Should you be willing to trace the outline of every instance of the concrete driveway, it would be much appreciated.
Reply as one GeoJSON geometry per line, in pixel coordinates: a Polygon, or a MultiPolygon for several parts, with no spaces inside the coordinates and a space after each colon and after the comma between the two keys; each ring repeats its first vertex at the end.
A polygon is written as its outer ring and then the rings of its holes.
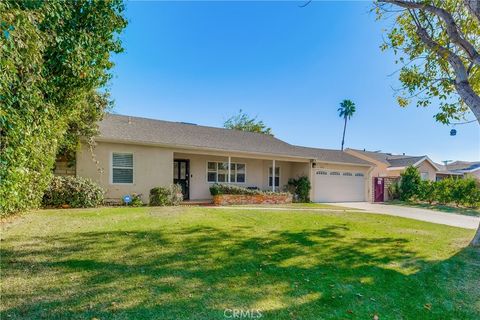
{"type": "Polygon", "coordinates": [[[337,206],[343,206],[351,208],[359,209],[374,213],[390,215],[424,221],[469,229],[477,229],[480,222],[480,217],[475,217],[442,212],[426,209],[416,208],[403,206],[379,204],[364,202],[347,202],[343,203],[333,203],[337,206]]]}

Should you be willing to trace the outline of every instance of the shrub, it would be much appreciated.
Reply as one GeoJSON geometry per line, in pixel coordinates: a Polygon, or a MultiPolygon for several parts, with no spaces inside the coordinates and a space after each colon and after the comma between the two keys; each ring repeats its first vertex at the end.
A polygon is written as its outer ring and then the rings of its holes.
{"type": "Polygon", "coordinates": [[[282,192],[264,191],[257,189],[241,187],[242,186],[223,184],[213,184],[210,188],[210,192],[212,196],[225,194],[234,195],[253,195],[276,194],[286,194],[286,192],[282,192]]]}
{"type": "Polygon", "coordinates": [[[454,179],[450,178],[446,178],[436,182],[435,186],[436,192],[436,201],[440,203],[441,204],[447,204],[451,202],[452,202],[452,192],[453,186],[455,182],[454,179]]]}
{"type": "Polygon", "coordinates": [[[478,207],[480,204],[480,182],[472,178],[465,179],[458,179],[458,181],[462,181],[461,185],[462,187],[461,194],[460,192],[461,198],[460,203],[466,206],[471,207],[478,207]]]}
{"type": "Polygon", "coordinates": [[[400,186],[399,191],[400,189],[400,199],[406,201],[404,200],[409,200],[416,195],[418,195],[418,190],[421,180],[420,174],[416,168],[410,165],[401,175],[400,186]]]}
{"type": "Polygon", "coordinates": [[[181,186],[177,184],[173,184],[167,187],[156,187],[150,190],[149,203],[150,206],[164,206],[179,205],[183,199],[182,190],[181,186]]]}
{"type": "Polygon", "coordinates": [[[296,201],[301,202],[310,202],[309,193],[310,193],[311,185],[309,180],[307,176],[303,176],[296,179],[292,178],[288,180],[288,184],[289,190],[295,197],[294,197],[296,201]]]}
{"type": "Polygon", "coordinates": [[[125,205],[129,205],[133,207],[139,207],[144,205],[144,204],[141,198],[142,196],[142,194],[138,194],[134,193],[131,196],[131,202],[128,204],[127,204],[122,200],[122,204],[125,205]]]}
{"type": "Polygon", "coordinates": [[[213,184],[210,188],[210,192],[212,196],[225,194],[242,195],[255,195],[262,194],[262,191],[258,189],[250,189],[243,187],[234,185],[220,184],[213,184]]]}
{"type": "Polygon", "coordinates": [[[42,202],[44,206],[51,206],[58,207],[63,205],[67,205],[73,208],[88,207],[95,207],[101,204],[104,198],[104,191],[101,187],[91,180],[86,178],[66,176],[65,177],[59,176],[55,176],[52,180],[43,197],[43,201],[42,202]]]}
{"type": "Polygon", "coordinates": [[[436,183],[432,181],[421,181],[419,185],[417,198],[422,201],[428,202],[429,204],[433,203],[436,199],[436,183]]]}
{"type": "Polygon", "coordinates": [[[387,191],[388,191],[388,195],[390,200],[395,200],[400,199],[400,188],[399,183],[397,180],[389,185],[387,191]]]}

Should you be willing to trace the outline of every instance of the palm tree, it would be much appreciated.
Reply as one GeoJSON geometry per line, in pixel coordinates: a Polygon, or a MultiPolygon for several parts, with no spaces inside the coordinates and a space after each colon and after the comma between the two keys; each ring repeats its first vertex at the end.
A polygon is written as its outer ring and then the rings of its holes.
{"type": "Polygon", "coordinates": [[[346,129],[347,121],[348,120],[352,117],[356,110],[355,107],[355,103],[350,100],[346,99],[347,100],[343,100],[340,104],[340,106],[337,111],[339,111],[339,117],[343,117],[344,119],[344,126],[341,147],[342,152],[344,148],[344,142],[346,129]]]}

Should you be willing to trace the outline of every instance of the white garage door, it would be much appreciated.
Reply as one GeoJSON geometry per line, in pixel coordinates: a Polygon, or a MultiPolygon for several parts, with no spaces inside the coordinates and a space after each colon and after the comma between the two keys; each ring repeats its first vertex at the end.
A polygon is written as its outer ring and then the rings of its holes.
{"type": "Polygon", "coordinates": [[[324,170],[320,169],[314,171],[314,197],[313,201],[318,202],[342,202],[361,201],[365,201],[365,178],[364,173],[352,171],[344,171],[324,170]]]}

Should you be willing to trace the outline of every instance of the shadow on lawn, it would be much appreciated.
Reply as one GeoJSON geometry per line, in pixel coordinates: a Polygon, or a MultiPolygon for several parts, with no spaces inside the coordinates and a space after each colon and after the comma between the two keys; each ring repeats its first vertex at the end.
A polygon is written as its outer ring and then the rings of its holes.
{"type": "MultiPolygon", "coordinates": [[[[263,319],[292,319],[347,318],[370,319],[377,311],[382,319],[439,318],[471,318],[478,310],[475,301],[469,301],[467,293],[480,284],[478,278],[478,250],[466,249],[447,260],[435,263],[425,261],[422,257],[407,249],[407,240],[402,238],[371,238],[353,239],[344,237],[349,231],[344,225],[332,225],[322,229],[295,232],[273,231],[253,237],[248,227],[239,227],[231,232],[209,227],[184,228],[177,232],[97,232],[64,234],[53,237],[41,237],[10,250],[2,249],[3,278],[21,275],[28,277],[36,287],[30,292],[2,292],[2,318],[14,318],[151,319],[224,319],[224,309],[260,309],[263,319]],[[448,292],[455,287],[460,292],[448,292]]],[[[14,245],[19,239],[8,239],[14,245]]]]}

